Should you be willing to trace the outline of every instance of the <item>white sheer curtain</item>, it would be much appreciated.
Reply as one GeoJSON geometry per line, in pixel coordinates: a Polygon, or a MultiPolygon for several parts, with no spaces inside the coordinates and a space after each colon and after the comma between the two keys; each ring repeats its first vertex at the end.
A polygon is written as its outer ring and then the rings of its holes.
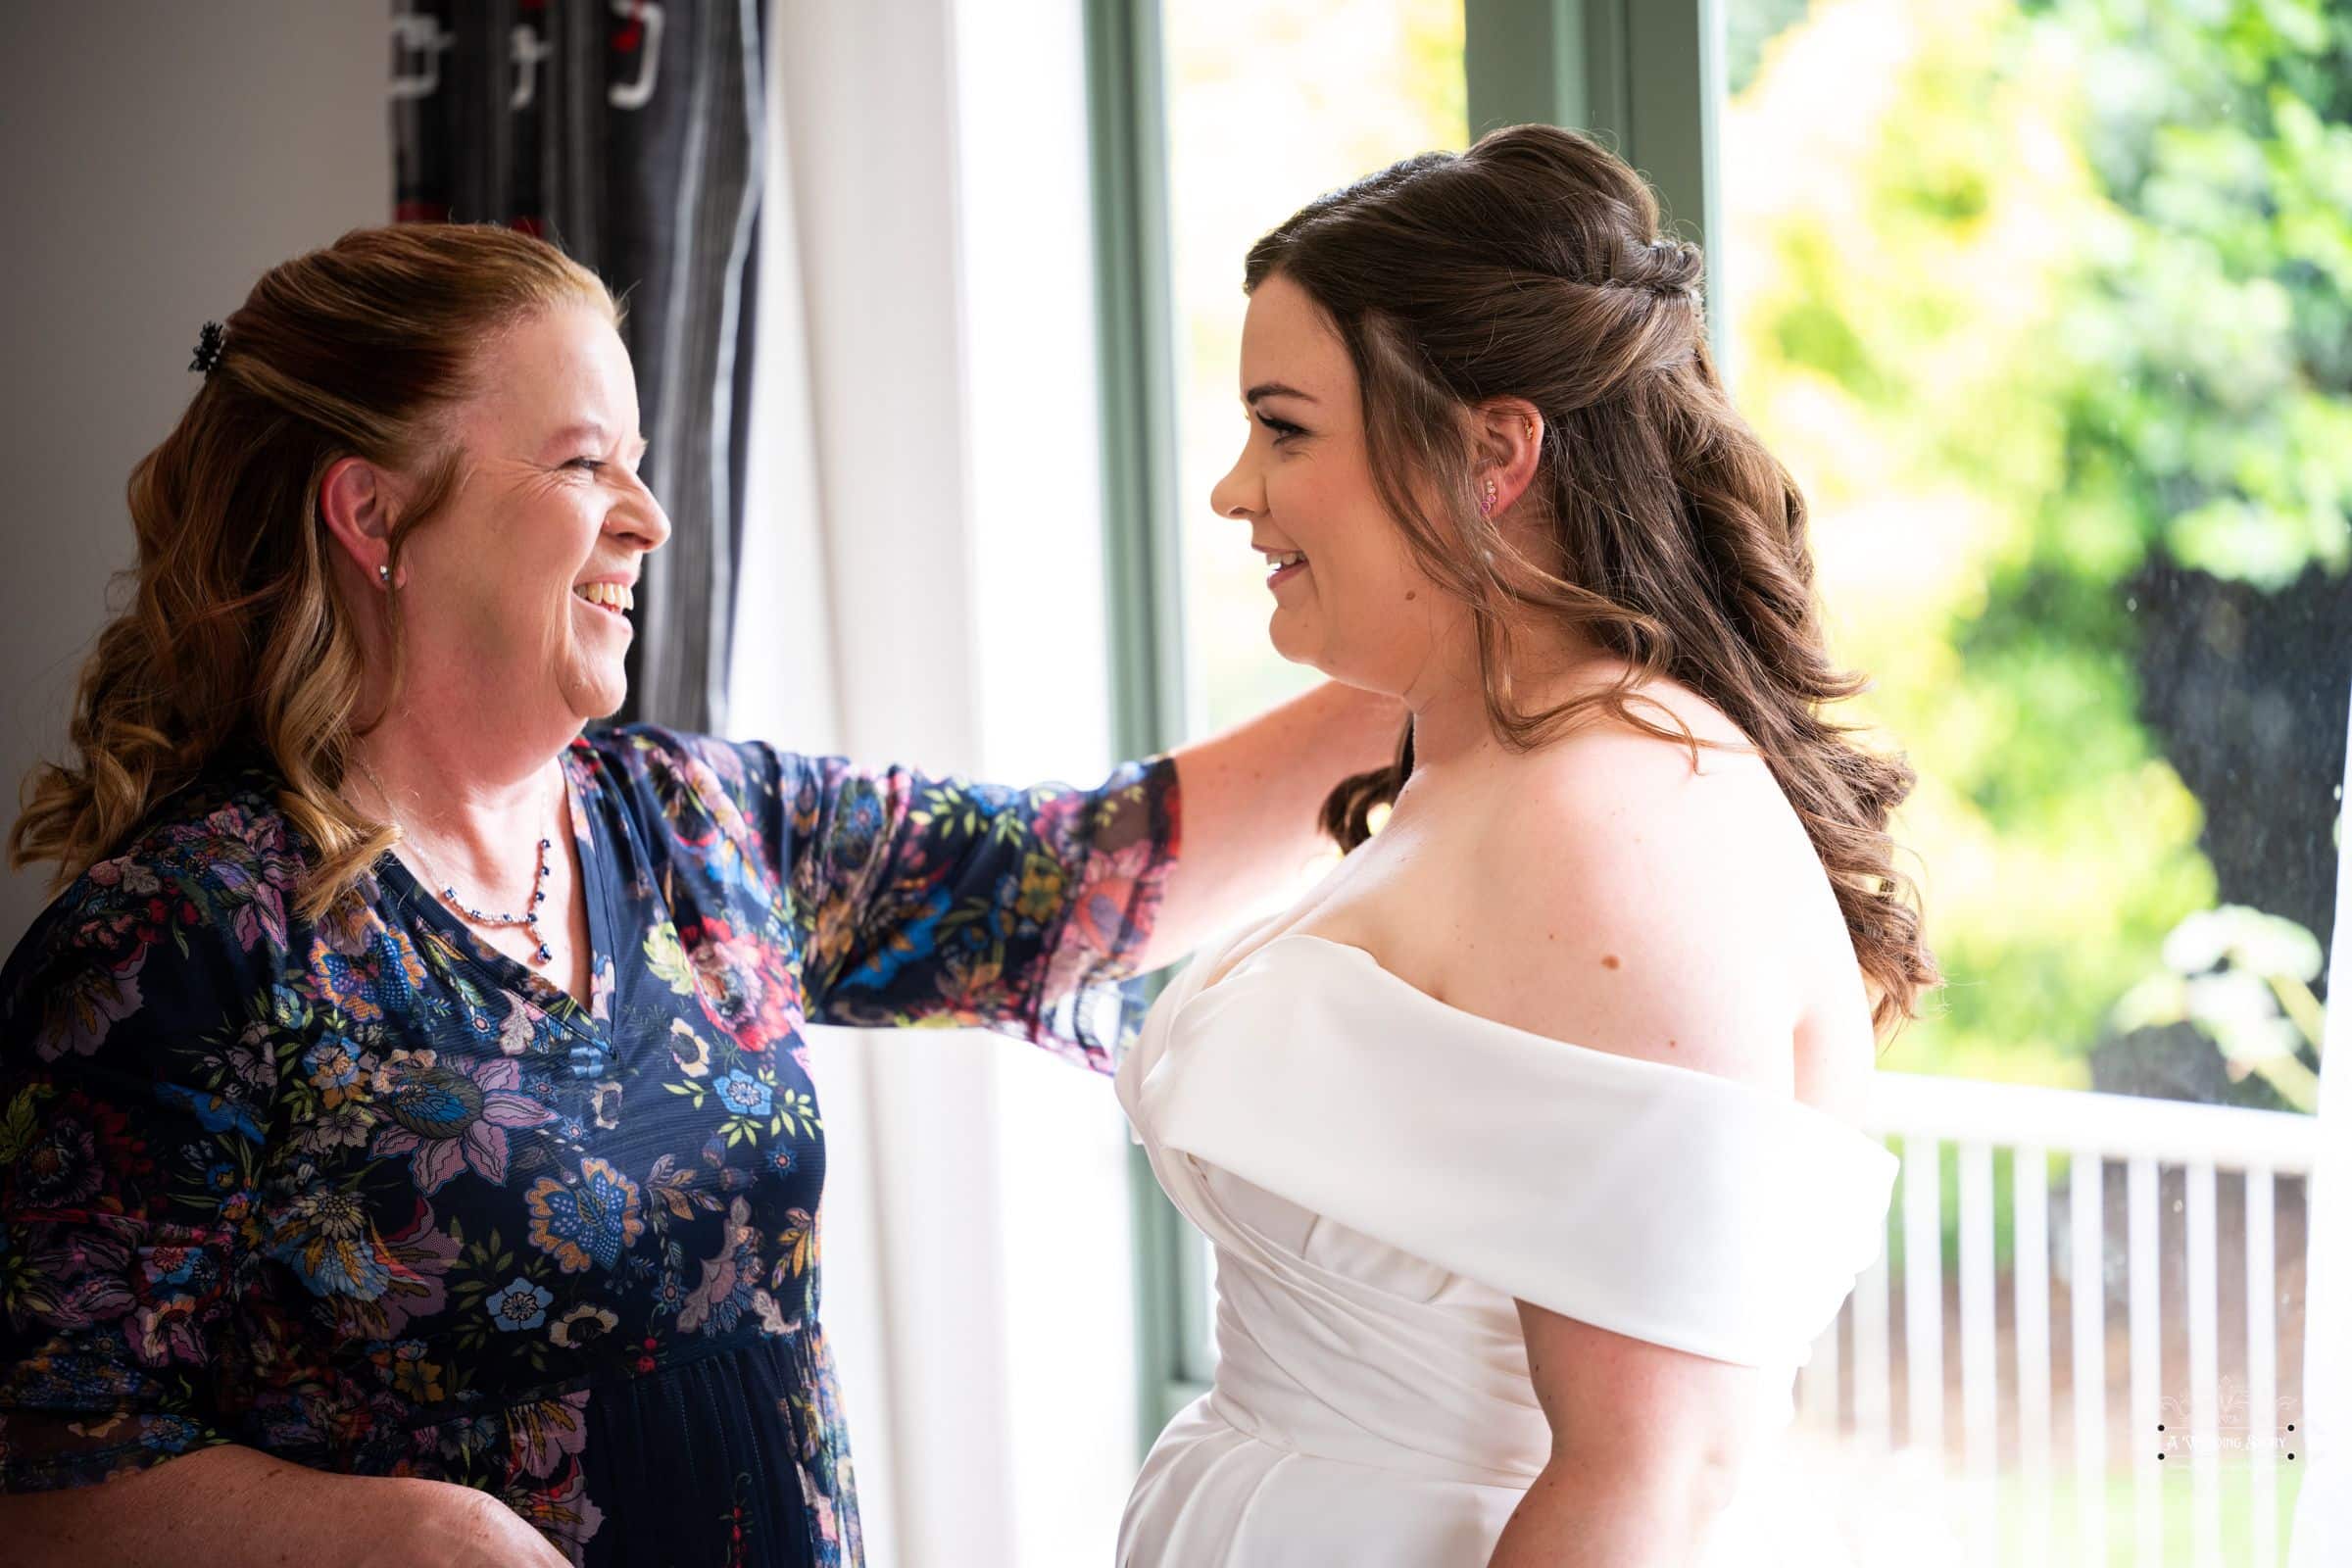
{"type": "MultiPolygon", "coordinates": [[[[2321,1061],[2319,1106],[2322,1153],[2314,1173],[2305,1311],[2304,1397],[2298,1431],[2309,1466],[2298,1496],[2288,1550],[2288,1568],[2330,1568],[2352,1561],[2352,819],[2339,810],[2335,912],[2328,969],[2328,1007],[2321,1061]]],[[[2352,807],[2352,742],[2348,744],[2339,807],[2352,807]]]]}
{"type": "MultiPolygon", "coordinates": [[[[868,6],[779,0],[774,13],[768,205],[750,489],[729,731],[782,746],[1015,781],[1099,778],[1109,759],[1082,44],[1077,0],[895,0],[868,6]]],[[[821,1032],[812,1048],[831,1159],[824,1206],[823,1317],[841,1371],[870,1564],[1043,1568],[1106,1560],[1133,1463],[1133,1310],[1122,1125],[1107,1082],[994,1035],[821,1032]]]]}

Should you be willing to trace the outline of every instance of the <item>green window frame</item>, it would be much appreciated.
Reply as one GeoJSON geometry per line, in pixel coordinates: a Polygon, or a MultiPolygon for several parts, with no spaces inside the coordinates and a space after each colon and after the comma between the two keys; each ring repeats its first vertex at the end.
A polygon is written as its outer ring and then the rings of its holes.
{"type": "MultiPolygon", "coordinates": [[[[1184,703],[1175,415],[1177,379],[1170,252],[1165,58],[1160,31],[1161,0],[1083,0],[1096,265],[1112,732],[1123,756],[1142,756],[1179,741],[1184,703]]],[[[1500,124],[1544,122],[1594,131],[1651,180],[1677,232],[1701,245],[1721,227],[1715,199],[1716,122],[1723,97],[1721,0],[1464,0],[1467,102],[1473,137],[1500,124]]],[[[1137,1149],[1130,1160],[1137,1309],[1139,1458],[1177,1410],[1208,1386],[1208,1336],[1200,1252],[1137,1149]]],[[[1721,298],[1722,259],[1708,249],[1707,298],[1721,298]]],[[[1709,317],[1719,366],[1723,345],[1720,317],[1709,317]]]]}

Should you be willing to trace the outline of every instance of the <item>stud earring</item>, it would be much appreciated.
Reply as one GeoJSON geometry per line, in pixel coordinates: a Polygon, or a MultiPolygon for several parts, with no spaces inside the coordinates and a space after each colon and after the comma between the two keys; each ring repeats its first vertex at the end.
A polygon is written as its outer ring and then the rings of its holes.
{"type": "Polygon", "coordinates": [[[1480,509],[1482,517],[1491,516],[1496,504],[1497,496],[1495,481],[1490,477],[1485,480],[1480,509]]]}
{"type": "Polygon", "coordinates": [[[378,564],[377,572],[380,581],[388,585],[391,577],[391,572],[388,564],[378,564]]]}

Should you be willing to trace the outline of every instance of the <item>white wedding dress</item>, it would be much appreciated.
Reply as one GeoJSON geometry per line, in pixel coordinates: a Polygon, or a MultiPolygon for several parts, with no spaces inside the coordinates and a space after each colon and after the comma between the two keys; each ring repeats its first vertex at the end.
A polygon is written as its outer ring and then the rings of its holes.
{"type": "MultiPolygon", "coordinates": [[[[1765,1446],[1791,1421],[1794,1374],[1881,1246],[1897,1159],[1885,1146],[1809,1105],[1709,1073],[1566,1044],[1461,1010],[1410,986],[1363,950],[1294,931],[1272,938],[1204,989],[1239,938],[1199,958],[1160,999],[1116,1075],[1117,1093],[1166,1193],[1215,1246],[1217,1365],[1212,1390],[1174,1418],[1152,1450],[1127,1505],[1117,1548],[1120,1568],[1478,1568],[1547,1456],[1552,1436],[1535,1399],[1514,1297],[1629,1337],[1772,1371],[1755,1428],[1765,1446]]],[[[1706,1562],[1808,1563],[1801,1497],[1776,1496],[1760,1452],[1711,1537],[1706,1562]]]]}

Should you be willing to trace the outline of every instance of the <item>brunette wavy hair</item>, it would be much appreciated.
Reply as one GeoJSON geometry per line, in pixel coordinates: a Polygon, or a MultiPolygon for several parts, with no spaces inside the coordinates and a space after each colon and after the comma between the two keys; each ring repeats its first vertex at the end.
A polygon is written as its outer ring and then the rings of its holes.
{"type": "MultiPolygon", "coordinates": [[[[1472,612],[1489,718],[1503,743],[1522,751],[1544,744],[1597,709],[1661,739],[1709,748],[1676,717],[1671,731],[1630,710],[1637,684],[1666,677],[1715,704],[1755,746],[1803,822],[1832,882],[1871,992],[1877,1032],[1889,1040],[1942,977],[1923,937],[1915,884],[1897,869],[1886,820],[1916,780],[1902,757],[1866,750],[1823,709],[1867,689],[1867,677],[1838,670],[1826,651],[1800,491],[1727,399],[1707,349],[1699,250],[1660,231],[1657,202],[1642,178],[1597,142],[1568,129],[1533,124],[1495,129],[1463,153],[1414,156],[1311,203],[1256,242],[1246,259],[1247,291],[1278,272],[1305,290],[1345,343],[1359,382],[1369,463],[1377,490],[1425,573],[1472,612]],[[1472,410],[1504,396],[1532,403],[1545,421],[1539,471],[1513,520],[1535,517],[1548,562],[1516,547],[1502,516],[1483,517],[1476,504],[1472,410]],[[1540,711],[1513,698],[1510,652],[1513,629],[1546,621],[1571,627],[1630,666],[1615,684],[1540,711]],[[1415,497],[1436,497],[1434,517],[1415,497]]],[[[1346,849],[1366,839],[1372,808],[1394,800],[1412,763],[1409,729],[1394,765],[1346,780],[1325,802],[1323,826],[1346,849]]]]}
{"type": "MultiPolygon", "coordinates": [[[[583,304],[619,321],[618,306],[597,276],[543,240],[492,224],[404,224],[353,230],[331,245],[270,269],[227,320],[218,354],[174,429],[131,470],[127,503],[137,546],[126,608],[105,626],[82,669],[68,733],[77,760],[38,763],[22,784],[9,863],[55,860],[53,892],[121,848],[159,805],[189,784],[231,742],[265,746],[285,780],[276,802],[313,850],[297,907],[314,918],[393,842],[393,830],[355,811],[338,794],[354,736],[364,733],[362,645],[336,585],[318,491],[328,466],[351,455],[417,478],[416,496],[390,529],[391,560],[447,500],[461,475],[461,457],[444,416],[474,390],[484,340],[556,304],[583,304]]],[[[391,595],[392,690],[402,674],[398,592],[391,595]]]]}

